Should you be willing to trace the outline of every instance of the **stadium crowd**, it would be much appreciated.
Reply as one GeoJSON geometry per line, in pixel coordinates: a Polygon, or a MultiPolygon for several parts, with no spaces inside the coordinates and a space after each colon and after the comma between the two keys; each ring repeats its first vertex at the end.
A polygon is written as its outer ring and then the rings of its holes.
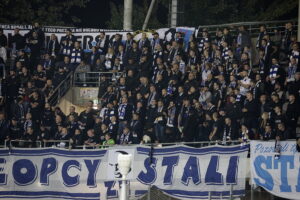
{"type": "Polygon", "coordinates": [[[141,39],[135,42],[133,34],[127,33],[125,39],[118,34],[109,39],[104,32],[99,33],[91,52],[86,53],[69,29],[59,43],[55,34],[51,35],[49,42],[45,42],[45,35],[39,24],[35,23],[32,30],[22,36],[16,28],[10,42],[0,29],[0,63],[5,63],[8,56],[14,63],[8,73],[0,77],[0,141],[22,139],[33,143],[15,142],[15,146],[34,146],[37,139],[43,142],[50,140],[70,140],[72,145],[91,145],[134,144],[149,142],[163,143],[168,142],[217,141],[223,145],[235,140],[242,142],[253,139],[272,140],[297,139],[297,123],[299,116],[299,95],[300,87],[299,46],[292,24],[287,22],[284,30],[279,29],[271,33],[267,31],[266,26],[261,25],[256,45],[252,45],[251,36],[242,25],[236,31],[231,28],[218,29],[215,34],[209,34],[208,30],[204,29],[191,36],[188,44],[184,43],[184,34],[177,31],[169,42],[155,31],[151,39],[147,38],[147,34],[143,33],[141,39]],[[99,90],[99,103],[95,110],[92,100],[83,112],[77,113],[73,105],[68,113],[63,113],[59,107],[54,107],[47,102],[57,85],[64,80],[67,74],[75,72],[97,72],[102,71],[123,72],[122,76],[112,83],[111,77],[102,75],[99,90]],[[258,55],[258,59],[254,59],[254,55],[258,55]]]}

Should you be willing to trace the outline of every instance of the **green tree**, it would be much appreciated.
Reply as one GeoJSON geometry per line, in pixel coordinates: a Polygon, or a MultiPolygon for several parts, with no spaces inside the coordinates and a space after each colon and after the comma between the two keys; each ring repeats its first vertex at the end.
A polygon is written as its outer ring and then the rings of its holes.
{"type": "Polygon", "coordinates": [[[178,0],[183,1],[184,5],[184,24],[180,25],[193,26],[215,24],[219,24],[237,22],[247,21],[274,20],[279,20],[286,19],[285,15],[289,15],[288,18],[292,18],[296,16],[291,15],[291,11],[297,9],[298,1],[294,0],[239,0],[178,0]]]}
{"type": "Polygon", "coordinates": [[[89,0],[74,0],[70,1],[64,0],[46,0],[48,1],[40,0],[0,0],[0,21],[3,23],[28,24],[29,24],[35,21],[48,25],[72,25],[75,23],[81,22],[79,18],[75,16],[70,14],[69,12],[71,8],[78,7],[82,8],[86,6],[86,5],[89,0]]]}

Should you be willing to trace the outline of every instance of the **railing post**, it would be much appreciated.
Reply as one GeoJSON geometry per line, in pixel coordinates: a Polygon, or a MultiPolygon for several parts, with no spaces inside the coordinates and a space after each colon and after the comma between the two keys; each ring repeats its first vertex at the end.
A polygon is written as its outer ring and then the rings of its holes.
{"type": "Polygon", "coordinates": [[[230,184],[230,200],[233,200],[233,184],[230,184]]]}
{"type": "Polygon", "coordinates": [[[151,200],[151,185],[149,185],[148,188],[147,200],[151,200]]]}
{"type": "Polygon", "coordinates": [[[250,192],[251,200],[254,200],[254,187],[252,183],[251,186],[251,191],[250,192]]]}
{"type": "Polygon", "coordinates": [[[99,72],[98,79],[98,87],[100,87],[101,78],[99,77],[101,77],[99,72]]]}

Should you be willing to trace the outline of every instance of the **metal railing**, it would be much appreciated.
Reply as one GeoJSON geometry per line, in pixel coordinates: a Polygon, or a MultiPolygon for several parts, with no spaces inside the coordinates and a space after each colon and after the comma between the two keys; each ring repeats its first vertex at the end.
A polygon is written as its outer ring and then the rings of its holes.
{"type": "Polygon", "coordinates": [[[69,148],[71,141],[69,140],[45,140],[41,143],[43,143],[43,147],[45,148],[50,147],[68,148],[71,149],[69,148]]]}
{"type": "Polygon", "coordinates": [[[221,143],[223,142],[215,141],[210,141],[192,142],[183,142],[165,143],[155,143],[137,144],[126,144],[122,145],[118,144],[110,145],[103,145],[99,144],[95,145],[89,145],[83,144],[85,145],[80,145],[74,146],[78,149],[91,149],[104,148],[115,147],[134,146],[143,146],[162,147],[173,146],[184,145],[191,146],[195,147],[200,148],[208,146],[217,145],[229,146],[241,144],[239,140],[234,140],[223,144],[221,143]]]}
{"type": "Polygon", "coordinates": [[[4,143],[4,148],[11,147],[9,148],[14,147],[19,147],[23,148],[21,147],[29,148],[25,145],[27,144],[29,145],[32,144],[36,144],[33,146],[38,147],[42,148],[40,147],[42,147],[42,142],[38,140],[34,141],[24,140],[5,140],[4,143]]]}
{"type": "MultiPolygon", "coordinates": [[[[191,146],[199,148],[209,146],[216,145],[220,145],[229,146],[241,144],[239,140],[235,140],[222,144],[222,142],[218,141],[212,141],[190,142],[185,142],[163,143],[157,143],[135,144],[126,144],[122,145],[118,144],[110,145],[100,145],[102,144],[90,145],[85,144],[83,145],[73,145],[70,140],[45,140],[41,141],[39,140],[32,142],[33,141],[23,140],[5,140],[4,146],[0,146],[5,148],[10,147],[14,147],[13,143],[23,142],[26,143],[34,143],[39,144],[35,147],[43,148],[54,147],[65,148],[70,150],[74,148],[77,149],[92,149],[105,148],[114,147],[135,146],[143,146],[162,147],[173,146],[184,145],[191,146]],[[60,144],[64,143],[64,145],[60,144]]],[[[17,145],[19,146],[17,147],[23,147],[21,146],[17,145]]]]}
{"type": "Polygon", "coordinates": [[[73,76],[73,72],[70,72],[67,76],[64,81],[62,81],[50,95],[48,98],[48,103],[52,106],[54,106],[59,103],[60,99],[64,96],[71,87],[72,85],[73,76]]]}
{"type": "Polygon", "coordinates": [[[74,76],[73,86],[86,87],[99,87],[101,83],[101,77],[104,76],[108,77],[111,83],[117,81],[122,75],[123,77],[123,72],[76,72],[75,71],[74,76]]]}
{"type": "Polygon", "coordinates": [[[283,31],[285,27],[285,23],[289,22],[293,22],[293,26],[297,31],[297,20],[282,20],[280,21],[268,21],[248,22],[229,23],[225,24],[209,25],[204,25],[198,26],[198,30],[205,29],[203,28],[207,29],[211,36],[215,34],[217,30],[221,29],[221,30],[226,27],[230,29],[232,35],[237,35],[237,28],[242,25],[248,30],[252,38],[258,36],[259,31],[259,27],[262,25],[266,25],[267,32],[272,35],[273,34],[275,29],[279,29],[279,31],[283,31]]]}

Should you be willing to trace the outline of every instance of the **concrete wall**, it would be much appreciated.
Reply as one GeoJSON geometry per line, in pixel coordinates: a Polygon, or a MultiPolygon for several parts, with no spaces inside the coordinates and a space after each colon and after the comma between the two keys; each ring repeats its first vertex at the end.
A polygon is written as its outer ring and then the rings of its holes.
{"type": "Polygon", "coordinates": [[[62,97],[58,105],[62,110],[64,113],[68,114],[69,112],[69,107],[71,106],[75,106],[77,112],[79,113],[86,109],[87,102],[91,100],[95,102],[93,103],[96,104],[98,103],[98,97],[97,99],[98,92],[98,88],[90,87],[72,87],[63,98],[62,97]]]}

